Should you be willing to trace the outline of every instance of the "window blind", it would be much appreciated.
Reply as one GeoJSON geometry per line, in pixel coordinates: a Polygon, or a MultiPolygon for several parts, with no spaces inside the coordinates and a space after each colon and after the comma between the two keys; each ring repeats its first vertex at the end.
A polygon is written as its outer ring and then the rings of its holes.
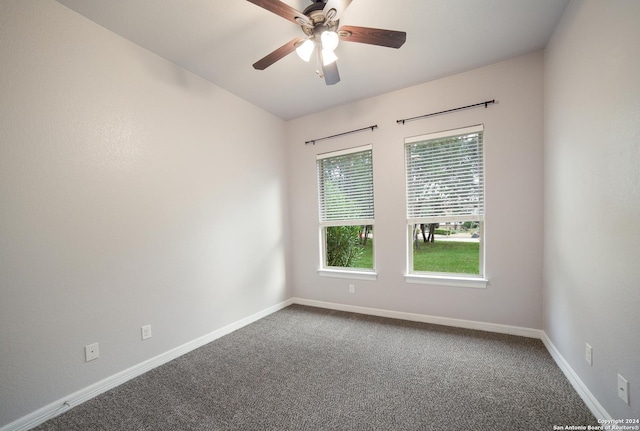
{"type": "Polygon", "coordinates": [[[409,222],[446,221],[460,221],[481,220],[484,212],[483,126],[475,126],[468,128],[455,130],[405,139],[407,214],[409,222]]]}
{"type": "Polygon", "coordinates": [[[319,209],[320,222],[342,222],[342,224],[358,224],[362,221],[371,221],[374,217],[373,185],[372,150],[370,145],[366,146],[317,156],[317,170],[319,209]]]}

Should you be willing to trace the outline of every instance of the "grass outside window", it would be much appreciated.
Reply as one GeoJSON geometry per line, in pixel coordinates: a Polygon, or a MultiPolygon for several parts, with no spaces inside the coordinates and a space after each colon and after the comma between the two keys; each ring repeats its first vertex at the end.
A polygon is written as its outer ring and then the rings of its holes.
{"type": "Polygon", "coordinates": [[[413,254],[413,271],[453,273],[468,274],[479,274],[480,270],[479,266],[480,246],[479,242],[467,242],[445,241],[442,240],[431,243],[421,243],[419,249],[414,249],[413,254]]]}
{"type": "MultiPolygon", "coordinates": [[[[413,254],[413,271],[425,272],[456,273],[465,274],[479,274],[480,270],[479,266],[480,246],[479,242],[463,242],[440,240],[430,243],[421,243],[419,249],[414,249],[413,254]]],[[[354,263],[353,267],[368,268],[373,268],[373,250],[372,243],[368,243],[362,248],[362,252],[359,257],[354,263]]]]}

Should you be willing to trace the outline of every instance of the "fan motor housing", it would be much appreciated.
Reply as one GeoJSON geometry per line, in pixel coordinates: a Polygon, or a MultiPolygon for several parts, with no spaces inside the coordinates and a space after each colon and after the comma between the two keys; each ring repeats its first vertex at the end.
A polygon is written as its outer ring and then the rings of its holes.
{"type": "Polygon", "coordinates": [[[303,13],[308,16],[310,12],[324,9],[325,5],[325,0],[315,0],[315,2],[314,2],[306,8],[304,9],[303,13]]]}
{"type": "Polygon", "coordinates": [[[311,26],[306,23],[299,23],[304,33],[308,36],[318,35],[324,31],[336,31],[339,25],[339,20],[328,20],[324,13],[324,9],[326,5],[324,0],[316,0],[316,2],[307,7],[303,12],[304,15],[308,17],[312,25],[311,26]]]}
{"type": "Polygon", "coordinates": [[[311,36],[316,35],[324,31],[336,31],[339,25],[339,20],[331,21],[326,21],[326,18],[321,11],[313,13],[309,14],[308,16],[313,25],[313,26],[306,25],[301,25],[302,30],[307,36],[311,36]]]}

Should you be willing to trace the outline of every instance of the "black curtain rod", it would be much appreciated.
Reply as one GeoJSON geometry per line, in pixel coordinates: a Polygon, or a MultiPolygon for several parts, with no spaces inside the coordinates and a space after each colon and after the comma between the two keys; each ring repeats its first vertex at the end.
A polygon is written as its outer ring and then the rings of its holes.
{"type": "Polygon", "coordinates": [[[462,110],[480,106],[484,105],[485,108],[487,108],[489,104],[495,103],[495,99],[493,100],[487,101],[466,106],[442,111],[414,117],[398,120],[397,121],[398,124],[405,124],[405,122],[420,119],[429,117],[443,114],[462,110]]]}
{"type": "Polygon", "coordinates": [[[368,130],[369,130],[373,131],[379,127],[377,125],[373,125],[373,126],[371,126],[346,132],[321,138],[309,140],[310,141],[305,141],[305,145],[309,144],[313,144],[314,146],[317,141],[319,141],[329,139],[345,135],[363,131],[368,130]]]}

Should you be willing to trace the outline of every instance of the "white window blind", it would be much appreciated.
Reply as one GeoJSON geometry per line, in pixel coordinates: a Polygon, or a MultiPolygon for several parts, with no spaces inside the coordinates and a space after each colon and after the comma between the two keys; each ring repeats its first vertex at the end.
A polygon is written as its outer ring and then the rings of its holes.
{"type": "Polygon", "coordinates": [[[362,221],[370,221],[374,219],[373,185],[372,150],[370,145],[317,156],[317,165],[319,209],[320,222],[329,225],[339,221],[343,224],[369,224],[362,221]]]}
{"type": "Polygon", "coordinates": [[[405,139],[406,172],[407,216],[409,222],[420,222],[481,220],[484,214],[484,177],[483,154],[483,126],[476,126],[405,139]]]}

